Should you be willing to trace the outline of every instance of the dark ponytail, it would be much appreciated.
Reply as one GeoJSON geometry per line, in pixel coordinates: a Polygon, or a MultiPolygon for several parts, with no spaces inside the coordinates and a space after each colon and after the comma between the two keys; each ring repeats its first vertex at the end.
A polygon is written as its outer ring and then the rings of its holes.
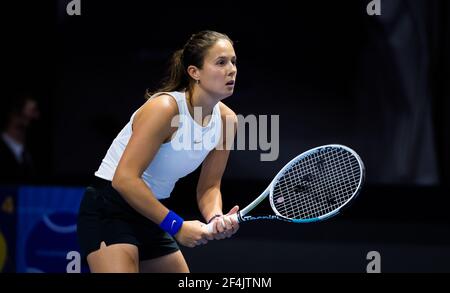
{"type": "Polygon", "coordinates": [[[203,66],[204,59],[209,49],[220,39],[227,39],[232,45],[233,43],[227,35],[213,31],[205,30],[191,36],[182,49],[176,51],[172,56],[166,77],[163,79],[161,87],[154,92],[150,92],[147,90],[145,95],[148,100],[153,94],[160,92],[183,91],[187,90],[191,92],[194,82],[194,80],[187,74],[187,68],[191,65],[195,66],[201,69],[203,66]]]}
{"type": "Polygon", "coordinates": [[[162,81],[162,85],[156,92],[152,93],[147,90],[145,95],[147,99],[151,97],[154,94],[158,92],[163,92],[180,91],[188,88],[189,84],[189,79],[185,69],[183,65],[183,48],[174,52],[171,58],[169,67],[167,71],[166,78],[162,81]]]}

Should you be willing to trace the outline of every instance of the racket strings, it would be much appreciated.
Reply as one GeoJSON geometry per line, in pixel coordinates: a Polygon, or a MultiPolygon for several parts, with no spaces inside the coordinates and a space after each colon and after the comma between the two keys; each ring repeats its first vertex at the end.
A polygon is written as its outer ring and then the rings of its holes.
{"type": "MultiPolygon", "coordinates": [[[[323,165],[324,159],[320,157],[321,166],[316,166],[317,169],[324,174],[324,178],[328,180],[320,185],[317,185],[318,182],[313,182],[313,184],[316,183],[316,186],[312,185],[312,187],[317,187],[320,189],[315,191],[321,194],[325,197],[319,197],[313,190],[312,194],[309,194],[309,197],[305,204],[306,204],[306,211],[304,208],[302,213],[300,216],[306,217],[309,213],[312,217],[319,216],[331,211],[335,208],[333,204],[340,204],[340,203],[335,196],[333,190],[336,187],[332,185],[335,183],[331,176],[331,169],[326,169],[323,165]]],[[[296,205],[296,209],[293,209],[294,214],[290,213],[294,216],[296,212],[302,212],[302,211],[298,205],[296,205]]]]}
{"type": "MultiPolygon", "coordinates": [[[[288,201],[284,201],[284,211],[291,217],[295,217],[300,212],[302,212],[300,208],[297,203],[292,201],[293,197],[287,197],[288,201]]],[[[306,191],[305,185],[304,187],[300,181],[299,185],[298,182],[289,182],[289,180],[285,180],[289,183],[283,182],[285,188],[292,189],[291,185],[294,183],[296,184],[293,191],[297,193],[306,191]],[[299,186],[304,188],[299,189],[299,186]]],[[[324,205],[318,199],[317,197],[310,197],[304,204],[311,206],[316,210],[318,205],[324,205]],[[315,204],[312,200],[313,198],[316,202],[315,204]]],[[[323,186],[327,189],[323,191],[328,195],[329,198],[330,190],[328,186],[323,186]]],[[[294,174],[295,171],[297,171],[298,165],[290,172],[294,174]]],[[[285,190],[285,193],[289,194],[293,190],[285,190]]],[[[293,178],[298,180],[295,176],[299,177],[297,173],[293,178]]],[[[286,176],[285,179],[293,179],[286,176]]],[[[300,216],[305,216],[304,214],[300,216]]],[[[301,180],[305,177],[302,177],[301,180]]],[[[323,169],[322,167],[319,168],[323,169]]],[[[288,174],[291,175],[293,174],[288,174]]],[[[333,200],[335,199],[330,199],[333,200]]]]}
{"type": "MultiPolygon", "coordinates": [[[[312,209],[314,210],[326,208],[333,210],[329,203],[335,201],[335,198],[331,198],[331,192],[330,183],[332,183],[332,180],[328,180],[327,184],[319,185],[324,190],[318,191],[325,195],[328,202],[326,206],[324,201],[321,201],[319,197],[309,194],[310,195],[305,204],[309,207],[309,210],[312,209]]],[[[325,161],[323,157],[315,161],[320,163],[319,167],[316,162],[315,166],[318,171],[324,173],[325,177],[326,178],[330,179],[329,174],[330,170],[325,169],[323,165],[325,161]]],[[[291,209],[287,211],[291,213],[291,216],[295,216],[291,212],[301,212],[298,205],[295,205],[291,202],[286,206],[291,209]]],[[[293,170],[294,179],[298,174],[298,164],[293,170]]],[[[317,182],[312,181],[312,186],[317,185],[317,182]]],[[[299,190],[295,190],[294,189],[298,194],[299,190]]],[[[300,192],[304,191],[305,190],[300,190],[300,192]]],[[[287,192],[290,193],[289,189],[287,192]]],[[[311,211],[308,212],[311,214],[311,211]]]]}
{"type": "Polygon", "coordinates": [[[361,175],[361,169],[357,159],[353,154],[344,149],[326,148],[302,158],[287,169],[278,181],[274,186],[272,197],[273,203],[278,212],[285,217],[293,219],[302,219],[315,218],[326,214],[338,208],[348,201],[353,195],[359,186],[361,175]]]}

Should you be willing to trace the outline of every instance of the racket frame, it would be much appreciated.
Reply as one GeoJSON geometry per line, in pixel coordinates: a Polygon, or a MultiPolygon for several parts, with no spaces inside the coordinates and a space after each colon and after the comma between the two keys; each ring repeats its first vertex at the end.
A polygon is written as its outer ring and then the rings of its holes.
{"type": "Polygon", "coordinates": [[[351,201],[358,196],[360,192],[365,179],[365,167],[359,155],[352,149],[346,146],[338,144],[328,144],[330,145],[319,146],[304,152],[293,159],[280,170],[268,186],[256,199],[240,211],[238,211],[235,218],[240,222],[265,219],[270,220],[278,220],[297,223],[308,223],[322,221],[336,215],[351,201]],[[326,148],[341,148],[346,150],[355,156],[359,165],[361,172],[360,180],[356,189],[352,196],[338,208],[326,214],[319,217],[306,219],[293,219],[282,216],[275,207],[273,201],[273,189],[279,178],[284,175],[284,172],[294,164],[304,157],[320,151],[326,148]],[[276,215],[254,216],[247,216],[247,214],[263,201],[269,194],[269,200],[271,207],[275,214],[276,215]]]}

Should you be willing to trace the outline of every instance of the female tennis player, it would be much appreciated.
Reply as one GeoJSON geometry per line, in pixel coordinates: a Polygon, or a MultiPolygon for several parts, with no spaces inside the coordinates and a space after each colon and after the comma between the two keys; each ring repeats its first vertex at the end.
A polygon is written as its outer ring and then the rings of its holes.
{"type": "Polygon", "coordinates": [[[238,222],[228,217],[239,210],[238,206],[233,207],[225,216],[222,212],[222,201],[220,189],[221,180],[229,155],[229,147],[236,133],[237,119],[235,113],[220,101],[233,94],[237,71],[235,53],[232,42],[228,36],[214,31],[203,31],[191,36],[182,49],[174,53],[168,76],[160,89],[152,94],[147,92],[148,100],[132,115],[130,120],[113,141],[94,177],[92,184],[87,188],[80,207],[78,222],[78,236],[82,254],[92,272],[190,272],[177,243],[189,247],[206,244],[208,240],[228,238],[239,229],[238,222]],[[197,203],[205,221],[214,223],[214,231],[209,233],[202,221],[186,221],[165,206],[164,202],[170,195],[178,179],[194,171],[201,163],[202,167],[197,189],[197,203]]]}

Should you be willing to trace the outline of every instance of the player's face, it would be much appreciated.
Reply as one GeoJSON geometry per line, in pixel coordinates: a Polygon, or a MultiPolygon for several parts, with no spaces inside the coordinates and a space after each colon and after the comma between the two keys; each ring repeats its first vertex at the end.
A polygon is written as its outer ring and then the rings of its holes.
{"type": "Polygon", "coordinates": [[[200,76],[200,85],[202,89],[208,92],[212,95],[222,98],[225,98],[233,94],[237,72],[235,51],[232,45],[228,40],[220,39],[209,49],[204,60],[203,68],[199,70],[200,76]]]}

